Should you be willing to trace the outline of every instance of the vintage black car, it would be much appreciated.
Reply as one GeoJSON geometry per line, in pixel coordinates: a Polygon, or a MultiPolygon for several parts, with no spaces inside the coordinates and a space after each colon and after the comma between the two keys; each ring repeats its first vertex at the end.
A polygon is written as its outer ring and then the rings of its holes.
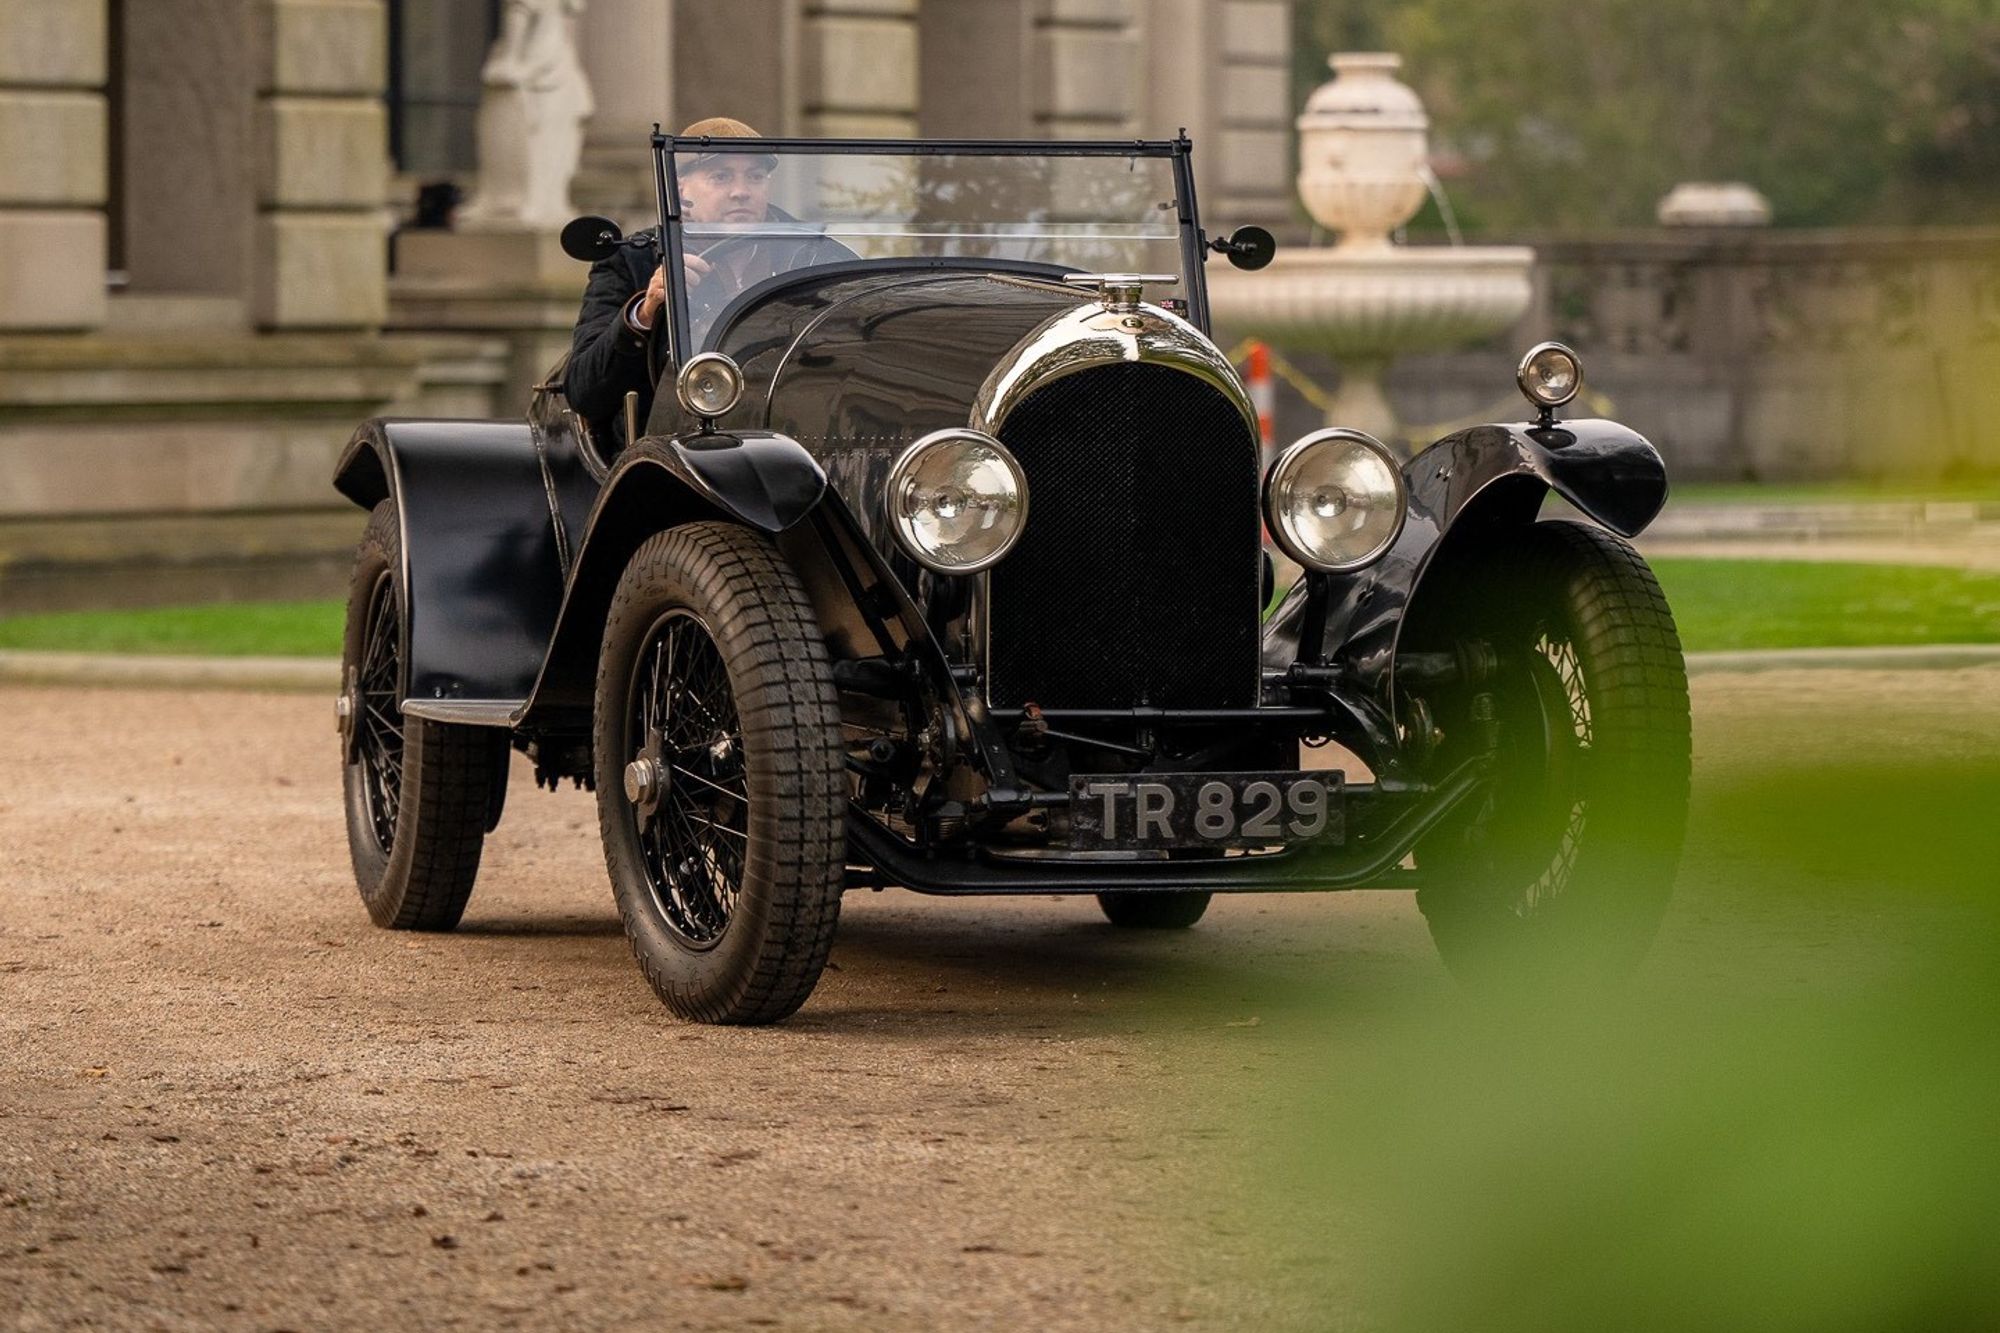
{"type": "Polygon", "coordinates": [[[762,1023],[794,1012],[821,975],[845,889],[892,886],[936,894],[1092,894],[1117,926],[1188,927],[1218,891],[1414,888],[1448,965],[1472,976],[1618,966],[1644,950],[1664,905],[1682,840],[1690,763],[1687,685],[1674,623],[1652,574],[1629,545],[1667,495],[1661,457],[1635,432],[1605,420],[1557,420],[1581,384],[1577,357],[1553,343],[1531,351],[1519,371],[1533,418],[1458,431],[1406,461],[1355,430],[1321,429],[1264,459],[1246,386],[1210,337],[1202,261],[1265,262],[1271,238],[1251,228],[1211,241],[1196,215],[1188,141],[1009,143],[687,139],[654,135],[660,226],[627,239],[606,219],[578,219],[564,243],[581,260],[656,246],[669,289],[645,383],[611,419],[588,419],[564,400],[561,367],[536,389],[525,422],[373,420],[359,428],[335,484],[371,515],[353,577],[339,708],[351,857],[368,912],[383,927],[446,930],[461,917],[517,751],[551,790],[564,778],[594,789],[609,875],[635,955],[662,1001],[689,1020],[762,1023]],[[684,214],[680,171],[728,152],[754,154],[773,205],[760,219],[703,224],[684,214]],[[689,270],[718,271],[730,248],[763,246],[768,273],[741,290],[690,294],[689,270]],[[1278,602],[1265,533],[1301,572],[1278,602]],[[1542,521],[1551,492],[1585,520],[1542,521]]]}

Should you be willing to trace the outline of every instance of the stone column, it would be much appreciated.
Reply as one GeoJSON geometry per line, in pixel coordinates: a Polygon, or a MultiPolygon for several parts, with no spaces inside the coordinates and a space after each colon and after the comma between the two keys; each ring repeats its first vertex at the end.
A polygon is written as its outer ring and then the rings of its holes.
{"type": "Polygon", "coordinates": [[[1034,110],[1030,89],[1032,19],[1023,0],[924,0],[919,12],[920,133],[927,138],[1025,138],[1031,136],[1034,110]]]}
{"type": "Polygon", "coordinates": [[[1217,226],[1254,222],[1281,226],[1291,221],[1293,200],[1291,138],[1293,109],[1290,85],[1292,0],[1221,0],[1220,84],[1216,125],[1206,145],[1210,185],[1203,201],[1204,218],[1217,226]]]}
{"type": "Polygon", "coordinates": [[[918,0],[824,0],[809,7],[803,20],[797,100],[799,132],[811,137],[913,138],[918,128],[918,0]]]}
{"type": "Polygon", "coordinates": [[[649,221],[654,199],[649,135],[657,122],[672,132],[674,113],[672,85],[674,46],[674,0],[590,0],[579,21],[580,52],[597,108],[587,130],[583,161],[572,188],[579,211],[643,216],[649,221]]]}
{"type": "Polygon", "coordinates": [[[1220,180],[1223,158],[1220,106],[1223,83],[1223,0],[1152,0],[1145,6],[1142,45],[1142,121],[1137,133],[1146,138],[1169,138],[1185,128],[1195,144],[1193,162],[1204,224],[1215,231],[1209,212],[1222,195],[1220,180]]]}
{"type": "Polygon", "coordinates": [[[1144,18],[1139,0],[1043,0],[1031,43],[1033,77],[1030,86],[1038,137],[1091,139],[1137,137],[1144,118],[1140,39],[1144,18]]]}
{"type": "Polygon", "coordinates": [[[1120,138],[1136,136],[1145,115],[1140,62],[1144,12],[1139,0],[925,0],[921,7],[921,129],[927,137],[1120,138]]]}
{"type": "Polygon", "coordinates": [[[178,325],[204,307],[210,323],[239,330],[246,327],[253,226],[256,216],[253,142],[256,102],[250,68],[250,27],[240,0],[149,0],[124,6],[118,39],[122,52],[113,93],[121,127],[118,162],[119,206],[113,211],[128,283],[113,302],[111,325],[138,331],[178,325]]]}
{"type": "Polygon", "coordinates": [[[707,116],[727,115],[745,121],[764,134],[845,137],[909,137],[917,131],[919,22],[929,31],[928,11],[937,0],[768,0],[733,0],[727,5],[699,3],[677,7],[675,14],[674,128],[707,116]]]}
{"type": "Polygon", "coordinates": [[[382,98],[386,80],[386,17],[382,0],[256,0],[254,58],[259,93],[254,140],[258,199],[253,288],[256,323],[267,329],[323,328],[370,329],[381,326],[386,314],[386,128],[382,98]]]}
{"type": "Polygon", "coordinates": [[[106,317],[106,10],[104,0],[9,0],[0,7],[0,330],[78,330],[99,327],[106,317]]]}
{"type": "Polygon", "coordinates": [[[667,127],[671,130],[710,116],[733,116],[771,137],[801,133],[798,96],[801,37],[805,21],[804,0],[729,0],[725,5],[702,0],[677,7],[674,14],[673,114],[667,127]]]}

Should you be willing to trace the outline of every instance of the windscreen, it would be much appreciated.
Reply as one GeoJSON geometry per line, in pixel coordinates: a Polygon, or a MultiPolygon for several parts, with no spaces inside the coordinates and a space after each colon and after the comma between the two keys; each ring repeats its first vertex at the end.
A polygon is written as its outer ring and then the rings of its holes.
{"type": "Polygon", "coordinates": [[[1176,282],[1148,288],[1151,301],[1176,295],[1183,266],[1173,160],[1165,155],[1066,155],[1053,144],[1047,154],[915,153],[836,153],[790,150],[680,151],[676,156],[687,303],[694,347],[706,346],[713,323],[734,295],[774,276],[854,260],[944,257],[1040,262],[1079,271],[1176,275],[1176,282]]]}

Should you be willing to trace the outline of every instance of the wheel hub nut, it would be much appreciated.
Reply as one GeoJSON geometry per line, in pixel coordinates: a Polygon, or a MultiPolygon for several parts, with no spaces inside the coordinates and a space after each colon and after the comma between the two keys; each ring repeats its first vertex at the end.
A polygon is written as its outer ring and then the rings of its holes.
{"type": "Polygon", "coordinates": [[[352,746],[358,727],[357,687],[351,682],[336,698],[335,705],[337,731],[345,746],[352,746]]]}
{"type": "Polygon", "coordinates": [[[636,806],[647,806],[656,802],[664,785],[664,775],[659,761],[649,758],[640,758],[627,765],[624,778],[624,788],[629,802],[636,806]]]}

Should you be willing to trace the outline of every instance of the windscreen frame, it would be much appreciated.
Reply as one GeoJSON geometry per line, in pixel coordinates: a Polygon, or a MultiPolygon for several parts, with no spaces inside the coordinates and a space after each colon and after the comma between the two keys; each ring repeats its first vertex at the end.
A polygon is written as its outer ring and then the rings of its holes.
{"type": "MultiPolygon", "coordinates": [[[[1210,332],[1208,299],[1202,264],[1208,249],[1199,224],[1191,159],[1192,143],[1184,130],[1172,140],[917,140],[779,137],[754,139],[756,150],[782,156],[788,153],[826,155],[1157,158],[1171,160],[1182,267],[1182,284],[1188,303],[1187,320],[1206,335],[1210,332]]],[[[694,344],[685,281],[683,226],[677,159],[680,153],[746,148],[746,140],[734,137],[665,135],[656,127],[652,139],[663,264],[666,268],[670,313],[666,375],[676,374],[694,344]]]]}

